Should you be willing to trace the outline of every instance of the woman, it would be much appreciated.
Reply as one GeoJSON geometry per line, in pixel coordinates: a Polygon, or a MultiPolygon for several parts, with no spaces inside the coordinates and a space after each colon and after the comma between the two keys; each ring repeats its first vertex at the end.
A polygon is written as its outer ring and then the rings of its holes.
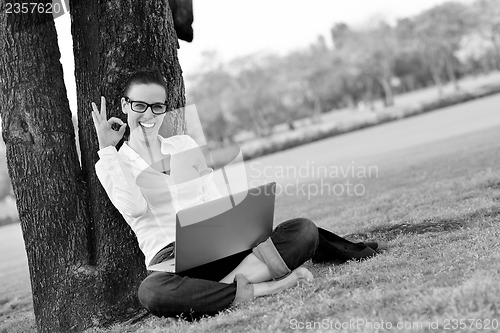
{"type": "MultiPolygon", "coordinates": [[[[105,98],[101,97],[100,109],[92,102],[92,115],[99,142],[99,160],[96,164],[96,173],[111,201],[134,231],[148,267],[172,257],[175,234],[175,213],[178,209],[200,203],[216,197],[218,193],[210,181],[184,181],[188,172],[187,179],[198,179],[202,176],[210,175],[213,170],[207,166],[201,154],[178,160],[181,152],[197,147],[193,139],[186,135],[178,135],[163,139],[158,133],[167,111],[166,100],[167,84],[159,70],[139,70],[131,75],[125,85],[121,101],[122,112],[127,115],[127,124],[115,117],[107,119],[105,98]],[[115,147],[123,137],[127,126],[131,129],[128,141],[124,141],[118,152],[115,147]],[[190,195],[178,196],[182,191],[190,195]],[[183,181],[175,180],[183,177],[183,181]]],[[[252,249],[181,273],[151,272],[140,286],[138,293],[140,303],[153,314],[159,316],[169,316],[190,315],[194,318],[204,315],[212,315],[232,305],[241,303],[257,297],[276,293],[291,287],[302,281],[311,281],[314,277],[308,269],[299,266],[311,258],[315,262],[343,262],[350,259],[366,258],[376,254],[378,243],[353,243],[317,226],[307,218],[296,218],[280,223],[268,239],[252,249]]]]}

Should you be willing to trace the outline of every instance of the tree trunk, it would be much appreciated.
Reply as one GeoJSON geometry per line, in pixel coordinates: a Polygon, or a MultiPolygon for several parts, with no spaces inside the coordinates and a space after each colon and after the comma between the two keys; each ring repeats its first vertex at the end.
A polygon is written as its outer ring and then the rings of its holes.
{"type": "MultiPolygon", "coordinates": [[[[169,8],[166,1],[134,0],[124,3],[119,1],[89,2],[74,0],[71,5],[78,103],[79,132],[82,166],[79,165],[74,133],[62,72],[55,28],[51,15],[27,14],[6,16],[5,11],[0,13],[0,81],[2,89],[0,108],[3,125],[3,136],[7,149],[8,168],[17,202],[29,264],[35,316],[39,332],[61,332],[80,331],[90,326],[107,324],[131,316],[140,308],[136,295],[137,288],[145,273],[143,258],[133,233],[108,199],[95,174],[94,165],[97,159],[97,139],[90,115],[90,101],[99,102],[99,95],[105,95],[108,100],[108,116],[124,117],[119,108],[120,92],[127,74],[139,67],[155,65],[165,74],[170,88],[166,95],[170,107],[176,109],[184,105],[184,87],[176,50],[177,41],[169,8]]],[[[174,133],[184,133],[183,112],[167,116],[165,128],[174,133]]]]}
{"type": "Polygon", "coordinates": [[[269,135],[269,125],[262,114],[262,112],[257,106],[255,109],[253,120],[253,125],[254,133],[259,137],[265,137],[269,135]]]}
{"type": "Polygon", "coordinates": [[[407,75],[404,79],[406,81],[407,91],[413,91],[417,89],[416,86],[416,80],[414,76],[410,74],[411,75],[407,75]]]}
{"type": "Polygon", "coordinates": [[[439,71],[436,67],[436,66],[431,65],[430,68],[431,74],[436,86],[437,86],[438,90],[438,96],[441,97],[442,97],[443,93],[443,87],[442,82],[439,71]]]}
{"type": "Polygon", "coordinates": [[[366,85],[365,86],[365,93],[363,98],[365,103],[368,107],[370,111],[374,111],[375,109],[373,95],[374,97],[373,89],[374,91],[374,83],[372,78],[368,77],[367,77],[365,81],[366,85]]]}
{"type": "Polygon", "coordinates": [[[493,46],[493,53],[495,68],[496,70],[500,70],[500,49],[498,39],[495,33],[493,33],[491,37],[491,41],[493,46]]]}
{"type": "Polygon", "coordinates": [[[453,68],[452,61],[451,59],[447,59],[445,65],[449,80],[451,81],[456,91],[460,91],[460,87],[456,76],[453,68]]]}
{"type": "Polygon", "coordinates": [[[379,80],[384,92],[384,104],[387,108],[394,105],[394,100],[392,88],[390,84],[389,79],[383,77],[379,79],[379,80]]]}
{"type": "Polygon", "coordinates": [[[88,276],[80,266],[89,260],[87,251],[86,236],[90,225],[86,202],[86,185],[79,166],[71,115],[65,89],[55,27],[51,15],[29,14],[15,15],[2,13],[0,33],[1,42],[0,59],[1,94],[0,111],[2,118],[2,134],[6,145],[8,166],[21,223],[30,272],[34,309],[39,332],[56,332],[69,331],[78,321],[79,312],[73,311],[74,305],[89,302],[95,293],[86,293],[85,284],[80,289],[76,286],[88,276]]]}
{"type": "Polygon", "coordinates": [[[313,105],[311,118],[311,122],[314,124],[319,124],[321,121],[321,117],[322,103],[318,95],[313,91],[312,94],[312,99],[313,105]]]}
{"type": "Polygon", "coordinates": [[[438,96],[441,98],[443,95],[443,85],[441,77],[441,72],[443,67],[442,64],[442,60],[441,55],[439,51],[435,46],[429,45],[422,45],[425,49],[422,59],[426,65],[430,72],[433,80],[438,89],[438,96]]]}

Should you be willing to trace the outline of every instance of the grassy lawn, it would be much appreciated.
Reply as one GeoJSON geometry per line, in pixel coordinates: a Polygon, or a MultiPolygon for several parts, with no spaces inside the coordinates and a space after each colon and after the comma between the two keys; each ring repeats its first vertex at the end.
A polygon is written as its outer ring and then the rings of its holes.
{"type": "Polygon", "coordinates": [[[297,216],[307,216],[321,226],[353,239],[377,238],[388,241],[390,249],[377,257],[361,262],[350,262],[344,265],[306,264],[316,277],[312,284],[299,286],[275,296],[260,298],[252,302],[223,312],[217,316],[190,323],[181,319],[163,319],[151,317],[133,325],[117,325],[108,330],[94,329],[88,332],[166,332],[246,331],[286,331],[306,325],[325,331],[356,320],[370,322],[358,330],[347,327],[338,331],[377,332],[377,324],[390,322],[395,328],[398,322],[415,327],[399,329],[399,332],[436,331],[432,325],[439,325],[439,331],[495,331],[496,324],[485,320],[500,320],[500,241],[500,128],[489,130],[410,149],[372,157],[371,165],[376,161],[379,169],[378,178],[362,179],[367,191],[364,196],[320,196],[310,199],[298,196],[284,197],[277,201],[276,220],[280,221],[297,216]],[[464,319],[461,330],[454,319],[464,319]],[[479,329],[481,322],[485,328],[479,329]]]}
{"type": "Polygon", "coordinates": [[[26,254],[19,224],[13,224],[0,227],[0,328],[0,333],[11,332],[12,327],[19,327],[18,332],[30,332],[34,330],[34,320],[32,299],[26,254]]]}
{"type": "MultiPolygon", "coordinates": [[[[479,324],[487,325],[486,320],[500,319],[500,208],[500,127],[490,129],[408,149],[389,152],[366,158],[362,163],[378,166],[378,177],[352,180],[365,186],[366,194],[362,196],[316,196],[309,199],[303,196],[282,196],[276,202],[276,222],[299,216],[308,217],[321,226],[352,239],[382,239],[389,243],[389,251],[369,260],[338,265],[305,263],[316,278],[310,285],[304,284],[274,296],[259,298],[252,302],[224,311],[220,315],[191,323],[184,320],[149,317],[133,325],[117,325],[107,329],[92,329],[87,332],[143,332],[270,331],[274,332],[289,331],[301,325],[325,331],[379,332],[377,325],[391,323],[395,329],[398,322],[416,327],[396,330],[400,332],[449,332],[498,331],[490,321],[490,329],[479,329],[479,324]],[[356,330],[348,327],[337,329],[338,325],[346,325],[350,323],[372,322],[356,330]],[[464,319],[465,329],[454,329],[453,319],[464,319]],[[439,330],[429,328],[430,323],[440,326],[439,330]]],[[[33,317],[25,311],[17,313],[10,326],[0,325],[0,332],[24,332],[33,327],[33,317]]],[[[340,179],[323,179],[333,184],[340,179]]]]}

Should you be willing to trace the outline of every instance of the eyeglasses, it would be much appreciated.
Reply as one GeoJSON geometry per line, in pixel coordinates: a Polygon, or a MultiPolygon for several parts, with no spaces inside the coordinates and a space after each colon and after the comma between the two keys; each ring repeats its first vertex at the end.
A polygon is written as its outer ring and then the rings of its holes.
{"type": "Polygon", "coordinates": [[[131,104],[131,107],[132,111],[139,113],[144,113],[150,107],[153,114],[159,115],[163,114],[167,112],[167,105],[163,103],[158,103],[150,104],[140,101],[131,101],[128,97],[124,97],[127,102],[131,104]]]}

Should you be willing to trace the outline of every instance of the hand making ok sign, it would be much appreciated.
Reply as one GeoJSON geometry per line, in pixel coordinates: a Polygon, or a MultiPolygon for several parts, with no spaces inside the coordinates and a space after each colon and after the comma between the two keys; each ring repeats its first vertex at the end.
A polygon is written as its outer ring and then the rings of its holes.
{"type": "Polygon", "coordinates": [[[92,116],[95,128],[97,133],[99,144],[99,148],[101,149],[111,145],[115,146],[122,138],[124,134],[127,125],[120,119],[115,117],[111,117],[110,119],[107,119],[106,104],[105,96],[101,96],[101,101],[100,112],[97,106],[93,101],[91,104],[93,109],[92,116]],[[116,130],[111,126],[115,124],[119,125],[119,129],[116,130]]]}

